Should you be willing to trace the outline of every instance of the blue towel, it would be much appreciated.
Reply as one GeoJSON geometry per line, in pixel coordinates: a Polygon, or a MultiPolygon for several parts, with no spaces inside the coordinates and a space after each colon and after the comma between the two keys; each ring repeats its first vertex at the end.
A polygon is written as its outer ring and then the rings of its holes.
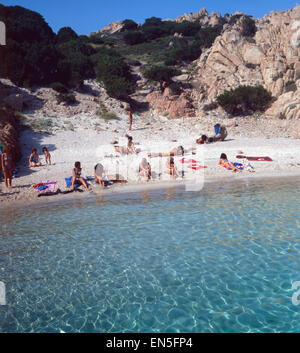
{"type": "MultiPolygon", "coordinates": [[[[72,177],[73,176],[66,178],[65,177],[66,186],[68,187],[72,186],[72,181],[71,183],[72,177]]],[[[76,188],[81,186],[83,184],[75,184],[74,187],[76,188]]],[[[87,181],[83,178],[85,181],[85,182],[87,181]]]]}

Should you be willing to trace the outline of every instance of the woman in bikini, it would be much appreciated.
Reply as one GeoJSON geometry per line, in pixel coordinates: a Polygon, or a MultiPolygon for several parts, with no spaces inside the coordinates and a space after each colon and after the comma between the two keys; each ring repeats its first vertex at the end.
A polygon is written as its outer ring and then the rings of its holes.
{"type": "Polygon", "coordinates": [[[33,147],[32,152],[29,158],[29,167],[38,167],[42,165],[42,163],[40,161],[39,155],[37,154],[37,150],[38,149],[34,148],[33,147]]]}
{"type": "Polygon", "coordinates": [[[171,175],[171,176],[173,180],[177,177],[181,177],[180,176],[179,172],[175,164],[174,159],[173,157],[170,157],[166,163],[166,173],[171,175]]]}
{"type": "Polygon", "coordinates": [[[148,163],[146,158],[143,158],[140,164],[139,165],[139,175],[143,177],[147,178],[147,181],[152,180],[151,167],[150,163],[148,163]]]}
{"type": "Polygon", "coordinates": [[[129,153],[136,154],[136,150],[134,145],[133,142],[133,138],[130,136],[128,136],[127,152],[129,155],[129,153]]]}
{"type": "Polygon", "coordinates": [[[75,186],[73,185],[78,184],[82,184],[87,191],[88,189],[88,187],[85,181],[81,176],[81,170],[82,172],[81,163],[79,162],[75,162],[75,165],[73,169],[71,184],[72,182],[72,187],[74,190],[75,186]]]}
{"type": "Polygon", "coordinates": [[[221,166],[228,170],[231,170],[235,172],[239,172],[242,171],[238,169],[233,163],[229,162],[226,154],[224,153],[222,153],[220,157],[219,164],[221,166]]]}
{"type": "Polygon", "coordinates": [[[1,155],[1,165],[4,175],[4,179],[6,188],[12,188],[12,179],[13,175],[14,163],[11,151],[10,150],[8,147],[4,147],[3,149],[3,153],[1,155]]]}

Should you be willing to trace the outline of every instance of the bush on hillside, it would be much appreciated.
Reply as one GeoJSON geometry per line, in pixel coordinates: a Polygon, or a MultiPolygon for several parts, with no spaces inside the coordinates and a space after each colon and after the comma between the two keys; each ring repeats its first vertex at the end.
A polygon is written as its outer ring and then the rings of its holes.
{"type": "Polygon", "coordinates": [[[123,38],[124,38],[125,43],[129,45],[134,45],[142,43],[146,41],[146,38],[143,32],[139,31],[130,31],[126,33],[125,33],[123,38]]]}
{"type": "Polygon", "coordinates": [[[138,24],[132,20],[128,19],[127,19],[122,22],[123,26],[122,31],[133,31],[137,30],[138,26],[138,24]]]}
{"type": "Polygon", "coordinates": [[[165,82],[169,83],[172,81],[172,77],[177,76],[181,74],[181,71],[177,69],[165,66],[153,66],[149,68],[147,68],[144,72],[144,77],[148,79],[154,81],[161,82],[159,83],[165,82]]]}
{"type": "Polygon", "coordinates": [[[256,33],[257,30],[255,22],[252,17],[246,16],[245,16],[242,21],[242,36],[247,37],[254,37],[256,33]]]}
{"type": "Polygon", "coordinates": [[[62,103],[63,102],[69,105],[76,104],[77,102],[77,101],[74,94],[72,93],[67,94],[65,93],[59,93],[56,97],[58,104],[62,103]]]}
{"type": "Polygon", "coordinates": [[[269,105],[272,99],[271,94],[261,86],[240,86],[234,90],[226,91],[217,97],[216,101],[227,113],[235,115],[243,114],[249,111],[264,111],[269,105]]]}
{"type": "Polygon", "coordinates": [[[68,27],[62,27],[58,32],[56,38],[57,43],[62,43],[67,42],[72,40],[76,40],[78,37],[78,36],[74,30],[72,28],[68,27]]]}
{"type": "Polygon", "coordinates": [[[54,82],[50,85],[50,89],[51,88],[57,92],[62,93],[67,93],[68,91],[68,90],[62,83],[58,82],[54,82]]]}

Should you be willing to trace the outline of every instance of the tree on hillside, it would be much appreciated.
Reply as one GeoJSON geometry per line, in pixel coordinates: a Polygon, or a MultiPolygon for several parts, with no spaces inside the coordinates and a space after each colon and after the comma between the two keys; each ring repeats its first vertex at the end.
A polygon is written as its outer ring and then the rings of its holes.
{"type": "Polygon", "coordinates": [[[72,40],[76,40],[78,37],[78,36],[74,30],[72,28],[68,27],[62,27],[58,32],[56,38],[57,43],[62,43],[67,42],[72,40]]]}

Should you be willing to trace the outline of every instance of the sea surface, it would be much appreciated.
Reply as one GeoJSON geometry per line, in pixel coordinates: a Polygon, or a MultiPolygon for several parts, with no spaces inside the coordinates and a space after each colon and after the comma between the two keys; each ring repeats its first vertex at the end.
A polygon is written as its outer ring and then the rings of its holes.
{"type": "Polygon", "coordinates": [[[0,281],[5,285],[6,305],[0,305],[0,332],[159,332],[174,333],[223,332],[300,332],[300,305],[296,305],[300,300],[296,287],[292,289],[293,282],[300,281],[300,178],[282,178],[278,179],[246,180],[233,183],[206,184],[200,192],[189,192],[182,186],[149,191],[113,195],[109,194],[88,199],[24,207],[1,209],[0,222],[0,281]]]}

